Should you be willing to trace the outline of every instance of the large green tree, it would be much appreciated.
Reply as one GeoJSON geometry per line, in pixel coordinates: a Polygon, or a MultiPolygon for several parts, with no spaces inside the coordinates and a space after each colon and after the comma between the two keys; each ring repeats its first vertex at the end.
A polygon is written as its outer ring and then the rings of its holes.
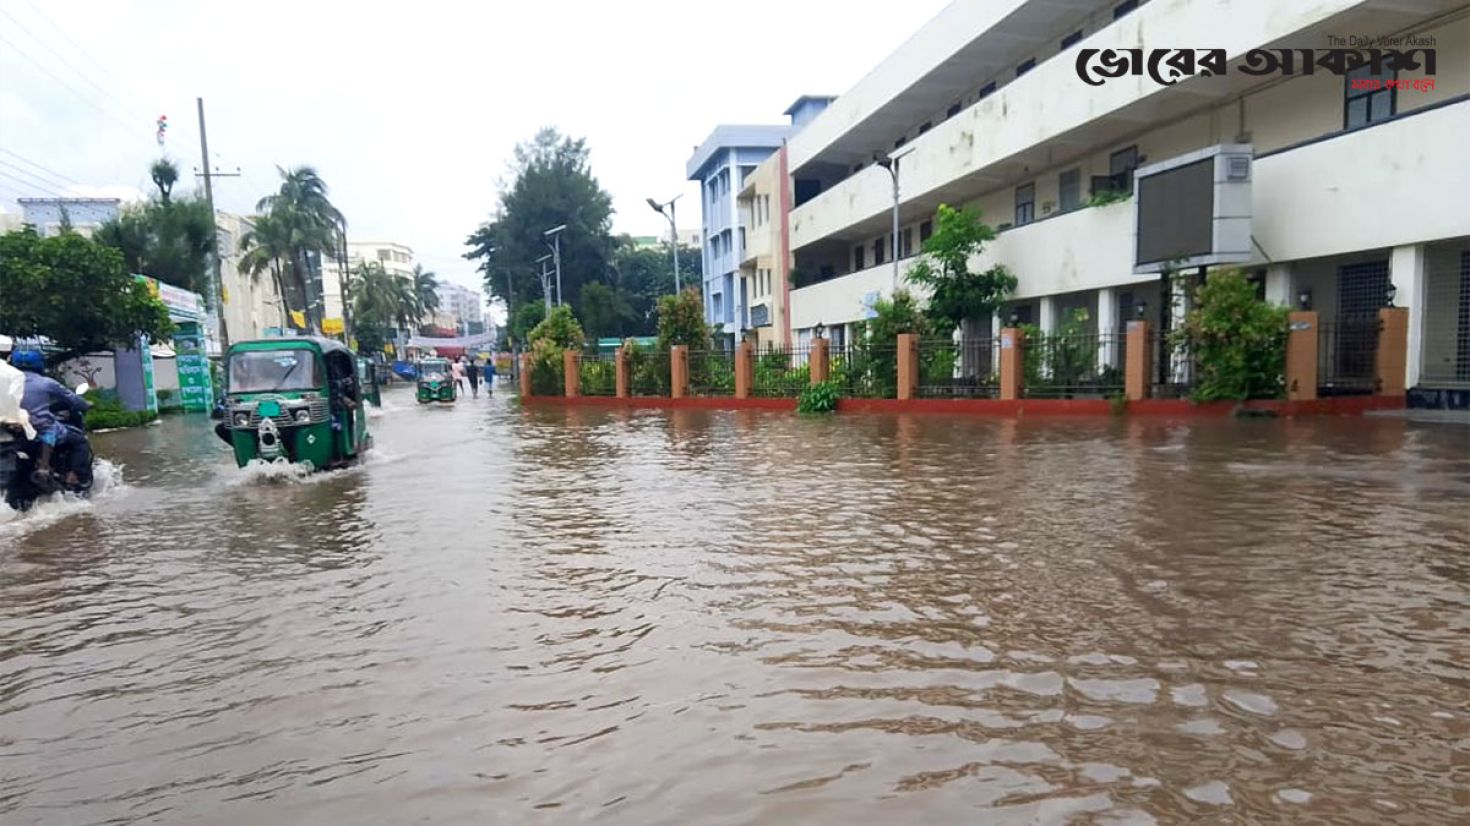
{"type": "Polygon", "coordinates": [[[908,282],[928,287],[930,294],[926,313],[934,322],[937,334],[948,335],[965,320],[984,318],[993,313],[1016,288],[1017,280],[1003,265],[995,265],[985,271],[975,272],[970,269],[969,260],[983,250],[984,244],[994,239],[994,230],[982,221],[979,211],[974,209],[956,209],[941,203],[936,218],[935,232],[923,243],[923,257],[908,270],[908,282]]]}
{"type": "Polygon", "coordinates": [[[29,227],[0,236],[0,329],[16,337],[46,337],[59,349],[49,355],[53,362],[104,349],[130,346],[138,335],[146,335],[155,340],[163,340],[173,332],[166,308],[152,296],[145,284],[132,276],[118,250],[68,231],[45,239],[29,227]]]}
{"type": "MultiPolygon", "coordinates": [[[[633,320],[623,335],[652,336],[657,334],[657,315],[659,298],[676,293],[671,251],[667,243],[656,247],[639,246],[626,236],[619,240],[613,262],[611,286],[616,288],[621,299],[631,309],[633,320]]],[[[702,258],[699,249],[681,246],[679,253],[680,281],[686,286],[701,284],[702,278],[702,258]]]]}
{"type": "Polygon", "coordinates": [[[215,237],[214,219],[207,202],[198,192],[174,199],[173,188],[178,176],[178,169],[168,159],[160,159],[150,167],[150,175],[158,189],[157,194],[144,203],[126,208],[117,218],[103,224],[94,235],[94,239],[114,248],[122,254],[126,268],[135,273],[148,275],[165,283],[203,294],[208,294],[215,237]]]}
{"type": "MultiPolygon", "coordinates": [[[[346,225],[342,214],[330,201],[326,184],[312,167],[304,166],[288,170],[277,167],[282,180],[279,191],[261,198],[256,211],[269,218],[274,244],[285,250],[281,269],[288,308],[293,311],[304,311],[308,331],[320,333],[321,328],[321,307],[314,301],[311,280],[313,254],[332,255],[337,251],[339,229],[346,225]]],[[[264,237],[257,231],[241,239],[246,254],[253,248],[245,242],[259,243],[264,237]]]]}
{"type": "MultiPolygon", "coordinates": [[[[565,224],[560,240],[563,300],[582,317],[582,285],[606,279],[615,245],[611,235],[612,200],[591,172],[585,140],[568,138],[552,128],[542,128],[533,139],[516,146],[510,185],[503,189],[494,216],[467,237],[467,259],[479,261],[478,269],[485,274],[485,287],[490,296],[507,299],[507,289],[513,289],[515,306],[543,299],[538,259],[552,252],[545,231],[565,224]]],[[[555,290],[554,275],[550,289],[555,290]]]]}

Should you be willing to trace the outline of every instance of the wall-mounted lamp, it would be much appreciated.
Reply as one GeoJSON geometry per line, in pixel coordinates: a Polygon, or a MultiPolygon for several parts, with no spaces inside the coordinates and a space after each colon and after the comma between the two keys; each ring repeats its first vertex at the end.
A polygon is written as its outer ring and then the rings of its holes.
{"type": "Polygon", "coordinates": [[[1396,288],[1394,284],[1390,283],[1387,288],[1386,293],[1386,305],[1384,306],[1391,308],[1395,306],[1396,288]]]}
{"type": "Polygon", "coordinates": [[[1141,320],[1145,319],[1148,305],[1145,300],[1139,300],[1135,306],[1135,314],[1137,319],[1141,320]]]}
{"type": "Polygon", "coordinates": [[[1298,306],[1301,311],[1309,311],[1312,307],[1312,293],[1310,289],[1302,289],[1297,296],[1298,306]]]}

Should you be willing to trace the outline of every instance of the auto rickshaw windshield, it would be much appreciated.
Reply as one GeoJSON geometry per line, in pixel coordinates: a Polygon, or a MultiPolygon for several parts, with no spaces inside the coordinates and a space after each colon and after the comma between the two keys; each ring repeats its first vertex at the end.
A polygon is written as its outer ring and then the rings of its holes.
{"type": "Polygon", "coordinates": [[[318,388],[324,383],[313,351],[304,349],[247,351],[234,353],[229,357],[228,376],[228,390],[232,393],[253,393],[310,390],[318,388]]]}

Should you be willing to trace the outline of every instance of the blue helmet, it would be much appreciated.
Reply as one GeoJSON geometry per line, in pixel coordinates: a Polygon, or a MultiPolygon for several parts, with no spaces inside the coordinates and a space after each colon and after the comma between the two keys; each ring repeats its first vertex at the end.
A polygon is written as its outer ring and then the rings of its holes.
{"type": "Polygon", "coordinates": [[[41,352],[33,349],[24,349],[13,352],[10,359],[11,364],[18,369],[35,373],[41,373],[44,369],[44,360],[41,352]]]}

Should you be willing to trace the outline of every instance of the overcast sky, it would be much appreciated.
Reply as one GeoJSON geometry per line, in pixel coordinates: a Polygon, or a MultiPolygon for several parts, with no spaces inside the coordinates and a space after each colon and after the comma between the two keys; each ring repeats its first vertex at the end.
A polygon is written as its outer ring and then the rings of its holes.
{"type": "Polygon", "coordinates": [[[216,182],[217,207],[243,213],[276,184],[275,166],[314,165],[348,219],[351,238],[406,242],[426,266],[453,282],[479,287],[462,241],[492,210],[514,145],[547,124],[588,140],[594,173],[615,198],[614,230],[640,235],[668,231],[643,200],[684,194],[681,229],[699,225],[697,186],[684,180],[684,163],[717,123],[779,123],[784,109],[802,93],[841,94],[942,8],[946,0],[911,0],[898,4],[865,0],[743,0],[735,4],[681,0],[582,0],[475,3],[445,0],[380,3],[258,0],[250,3],[0,0],[0,208],[15,213],[17,196],[115,193],[127,197],[150,189],[145,168],[159,153],[153,122],[164,113],[170,122],[164,151],[188,174],[200,164],[195,96],[206,101],[211,153],[217,166],[243,175],[216,182]]]}

